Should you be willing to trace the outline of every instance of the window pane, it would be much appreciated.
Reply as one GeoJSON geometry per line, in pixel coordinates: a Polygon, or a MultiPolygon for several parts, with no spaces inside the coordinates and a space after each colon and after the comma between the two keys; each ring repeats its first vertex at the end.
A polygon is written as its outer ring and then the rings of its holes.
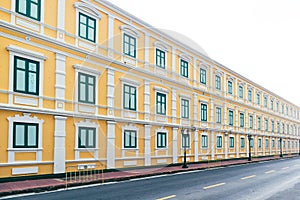
{"type": "Polygon", "coordinates": [[[36,130],[36,126],[30,126],[29,124],[28,129],[28,144],[26,145],[31,146],[36,146],[37,144],[37,140],[36,136],[37,136],[36,130]]]}
{"type": "Polygon", "coordinates": [[[161,134],[158,134],[157,142],[157,146],[160,147],[162,146],[161,139],[161,134]]]}
{"type": "Polygon", "coordinates": [[[91,19],[89,19],[88,22],[88,26],[90,26],[92,28],[96,27],[95,26],[95,21],[91,19]]]}
{"type": "Polygon", "coordinates": [[[129,147],[130,145],[129,141],[130,143],[130,136],[128,132],[125,132],[125,143],[124,141],[125,147],[129,147]]]}
{"type": "Polygon", "coordinates": [[[25,91],[25,71],[22,71],[18,70],[17,73],[17,81],[16,90],[21,91],[25,91]]]}
{"type": "Polygon", "coordinates": [[[80,24],[80,36],[86,38],[86,26],[82,24],[80,24]]]}
{"type": "Polygon", "coordinates": [[[131,135],[131,147],[135,147],[136,145],[136,141],[135,132],[132,132],[131,135]]]}
{"type": "Polygon", "coordinates": [[[25,146],[25,129],[24,125],[16,125],[15,130],[16,131],[15,136],[16,137],[15,140],[15,145],[18,146],[25,146]]]}
{"type": "Polygon", "coordinates": [[[36,74],[34,73],[29,73],[28,82],[29,86],[28,84],[28,91],[32,93],[36,93],[37,86],[36,83],[37,85],[36,74]]]}
{"type": "Polygon", "coordinates": [[[88,101],[90,102],[94,102],[94,87],[90,85],[88,87],[88,101]]]}
{"type": "Polygon", "coordinates": [[[35,4],[31,4],[31,11],[30,16],[36,19],[38,18],[38,6],[35,4]]]}
{"type": "Polygon", "coordinates": [[[90,147],[94,147],[94,130],[89,130],[88,133],[89,134],[88,137],[88,146],[90,147]]]}
{"type": "Polygon", "coordinates": [[[124,108],[129,108],[129,94],[127,93],[125,93],[124,100],[124,108]]]}
{"type": "Polygon", "coordinates": [[[94,33],[94,29],[92,28],[88,28],[88,39],[94,41],[94,36],[95,38],[94,33]]]}
{"type": "Polygon", "coordinates": [[[36,72],[37,70],[37,65],[34,63],[29,63],[29,69],[28,67],[29,71],[36,72]]]}
{"type": "Polygon", "coordinates": [[[85,84],[81,83],[80,84],[80,97],[79,97],[81,101],[85,101],[86,100],[85,95],[86,97],[85,84]]]}
{"type": "Polygon", "coordinates": [[[87,24],[86,20],[87,22],[87,18],[83,15],[80,15],[80,23],[87,24]]]}
{"type": "Polygon", "coordinates": [[[23,60],[17,59],[17,64],[16,62],[17,68],[24,69],[25,69],[25,61],[23,60]]]}
{"type": "Polygon", "coordinates": [[[135,109],[135,103],[136,105],[135,100],[135,96],[136,95],[132,94],[130,100],[130,107],[131,109],[135,109]]]}
{"type": "Polygon", "coordinates": [[[19,3],[18,12],[25,14],[26,14],[27,7],[26,4],[26,0],[19,0],[19,3]]]}
{"type": "Polygon", "coordinates": [[[81,129],[80,136],[80,145],[81,147],[85,147],[86,143],[86,130],[85,129],[81,129]]]}

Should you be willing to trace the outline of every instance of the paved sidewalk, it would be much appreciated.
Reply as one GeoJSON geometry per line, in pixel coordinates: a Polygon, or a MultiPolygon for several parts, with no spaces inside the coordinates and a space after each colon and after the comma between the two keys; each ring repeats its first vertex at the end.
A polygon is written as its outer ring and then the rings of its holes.
{"type": "MultiPolygon", "coordinates": [[[[250,162],[246,159],[241,159],[239,160],[235,160],[217,161],[193,164],[189,164],[189,168],[182,168],[182,166],[169,166],[153,168],[136,169],[123,171],[111,172],[102,173],[104,174],[98,179],[88,179],[84,181],[78,182],[68,182],[68,187],[86,184],[106,182],[119,181],[130,179],[157,175],[188,171],[203,169],[219,167],[232,165],[245,164],[250,162]]],[[[10,195],[23,193],[38,192],[44,191],[53,190],[66,187],[66,183],[64,178],[49,178],[47,179],[41,179],[9,182],[0,183],[0,197],[10,195]]],[[[251,162],[257,162],[269,160],[280,159],[276,155],[275,157],[271,157],[253,158],[251,162]]]]}

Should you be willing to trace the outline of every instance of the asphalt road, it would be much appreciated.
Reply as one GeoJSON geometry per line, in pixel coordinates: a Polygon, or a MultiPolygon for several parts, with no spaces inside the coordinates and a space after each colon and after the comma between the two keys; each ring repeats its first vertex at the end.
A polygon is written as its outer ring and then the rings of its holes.
{"type": "Polygon", "coordinates": [[[226,167],[222,168],[205,170],[154,177],[143,179],[136,179],[115,183],[79,188],[36,194],[28,196],[21,196],[10,199],[23,200],[97,200],[103,199],[114,200],[133,200],[137,199],[148,200],[161,199],[159,200],[172,199],[179,199],[212,200],[217,199],[228,200],[249,199],[253,200],[257,199],[300,200],[300,158],[294,158],[292,159],[280,160],[226,167]]]}

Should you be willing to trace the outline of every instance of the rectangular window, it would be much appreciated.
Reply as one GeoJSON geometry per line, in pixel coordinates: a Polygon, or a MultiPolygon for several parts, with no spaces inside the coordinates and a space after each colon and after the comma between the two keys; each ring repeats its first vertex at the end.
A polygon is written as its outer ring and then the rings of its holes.
{"type": "Polygon", "coordinates": [[[201,144],[202,148],[207,148],[208,146],[208,136],[206,135],[202,135],[201,138],[201,144]]]}
{"type": "Polygon", "coordinates": [[[240,147],[243,148],[245,147],[245,139],[244,138],[240,138],[240,144],[241,142],[240,147]]]}
{"type": "Polygon", "coordinates": [[[254,146],[254,141],[252,137],[250,140],[250,147],[253,148],[254,146]]]}
{"type": "Polygon", "coordinates": [[[125,34],[124,33],[123,39],[124,37],[123,46],[123,52],[124,54],[133,58],[136,58],[136,38],[133,37],[129,35],[125,34]]]}
{"type": "Polygon", "coordinates": [[[132,130],[125,130],[124,133],[124,148],[137,148],[137,132],[132,130]]]}
{"type": "Polygon", "coordinates": [[[167,146],[167,133],[163,132],[158,132],[157,135],[157,148],[166,148],[167,146]]]}
{"type": "Polygon", "coordinates": [[[240,127],[244,127],[244,113],[240,113],[240,127]]]}
{"type": "Polygon", "coordinates": [[[181,59],[180,62],[180,75],[186,78],[190,77],[189,76],[188,69],[188,62],[184,60],[181,59]]]}
{"type": "Polygon", "coordinates": [[[221,77],[216,75],[215,78],[215,87],[217,90],[221,90],[221,77]]]}
{"type": "Polygon", "coordinates": [[[181,117],[187,119],[189,118],[189,101],[184,99],[181,99],[181,117]]]}
{"type": "Polygon", "coordinates": [[[41,0],[16,0],[16,12],[20,14],[28,17],[35,20],[40,21],[41,15],[41,0]]]}
{"type": "Polygon", "coordinates": [[[239,98],[243,98],[243,87],[241,86],[239,86],[239,98]]]}
{"type": "Polygon", "coordinates": [[[229,116],[229,120],[228,118],[229,122],[229,126],[233,126],[234,123],[233,120],[234,122],[233,117],[233,111],[231,110],[229,110],[228,114],[229,116]]]}
{"type": "Polygon", "coordinates": [[[94,42],[95,42],[96,34],[96,20],[84,14],[80,13],[79,14],[79,30],[78,28],[79,33],[79,37],[80,37],[89,41],[94,42]]]}
{"type": "Polygon", "coordinates": [[[232,82],[230,81],[228,81],[228,94],[232,94],[233,91],[232,86],[232,82]]]}
{"type": "Polygon", "coordinates": [[[190,148],[190,134],[182,134],[182,148],[190,148]]]}
{"type": "Polygon", "coordinates": [[[264,107],[267,108],[267,96],[264,96],[264,107]]]}
{"type": "Polygon", "coordinates": [[[251,114],[249,117],[249,128],[252,129],[253,127],[253,116],[251,114]]]}
{"type": "Polygon", "coordinates": [[[78,74],[78,80],[79,78],[78,85],[78,90],[79,88],[78,95],[78,101],[81,102],[86,103],[95,104],[95,77],[87,74],[79,73],[78,74]]]}
{"type": "Polygon", "coordinates": [[[266,142],[265,147],[268,148],[269,148],[269,139],[267,138],[266,137],[265,144],[266,142]]]}
{"type": "Polygon", "coordinates": [[[273,120],[271,123],[271,127],[273,134],[275,130],[274,131],[275,127],[274,122],[273,120]]]}
{"type": "Polygon", "coordinates": [[[160,93],[157,92],[156,103],[156,113],[162,115],[166,115],[166,94],[160,93]]]}
{"type": "Polygon", "coordinates": [[[274,108],[274,103],[272,99],[270,102],[270,109],[273,110],[274,108]]]}
{"type": "Polygon", "coordinates": [[[260,130],[261,130],[261,119],[262,118],[258,117],[257,122],[257,129],[260,130]]]}
{"type": "Polygon", "coordinates": [[[261,148],[262,146],[262,139],[260,137],[258,140],[258,148],[261,148]]]}
{"type": "Polygon", "coordinates": [[[277,122],[277,133],[280,133],[280,124],[281,123],[277,122]]]}
{"type": "Polygon", "coordinates": [[[38,148],[38,124],[22,123],[17,122],[13,123],[13,148],[38,148]]]}
{"type": "Polygon", "coordinates": [[[282,114],[284,114],[284,105],[282,105],[282,114]]]}
{"type": "Polygon", "coordinates": [[[14,91],[22,93],[35,95],[39,95],[39,62],[15,56],[14,59],[14,91]]]}
{"type": "Polygon", "coordinates": [[[201,121],[207,121],[207,105],[205,104],[201,104],[201,121]]]}
{"type": "Polygon", "coordinates": [[[206,70],[201,68],[200,69],[200,83],[205,84],[206,84],[206,70]]]}
{"type": "Polygon", "coordinates": [[[286,132],[285,131],[285,126],[283,122],[282,124],[282,133],[286,132]]]}
{"type": "Polygon", "coordinates": [[[259,105],[260,105],[260,94],[258,92],[256,95],[256,104],[259,105]]]}
{"type": "Polygon", "coordinates": [[[248,101],[251,102],[252,102],[252,90],[248,90],[248,101]]]}
{"type": "Polygon", "coordinates": [[[133,110],[135,111],[136,109],[136,87],[131,86],[129,85],[125,85],[124,83],[124,89],[123,87],[124,92],[123,97],[124,98],[123,107],[124,109],[133,110]]]}
{"type": "Polygon", "coordinates": [[[217,148],[222,148],[222,136],[217,136],[217,148]]]}
{"type": "Polygon", "coordinates": [[[276,140],[272,139],[272,148],[275,148],[275,141],[276,140]]]}
{"type": "Polygon", "coordinates": [[[216,110],[216,123],[222,124],[221,123],[221,108],[217,107],[216,110]]]}
{"type": "Polygon", "coordinates": [[[276,112],[279,112],[279,104],[280,103],[276,102],[276,112]]]}
{"type": "Polygon", "coordinates": [[[230,148],[234,148],[234,137],[233,137],[228,138],[230,139],[230,148]]]}
{"type": "Polygon", "coordinates": [[[165,52],[159,49],[156,49],[156,66],[161,68],[165,69],[166,59],[165,52]]]}
{"type": "Polygon", "coordinates": [[[78,148],[95,148],[96,134],[96,129],[94,128],[81,127],[79,128],[78,141],[78,148]]]}
{"type": "Polygon", "coordinates": [[[268,131],[268,119],[265,119],[265,131],[268,131]]]}

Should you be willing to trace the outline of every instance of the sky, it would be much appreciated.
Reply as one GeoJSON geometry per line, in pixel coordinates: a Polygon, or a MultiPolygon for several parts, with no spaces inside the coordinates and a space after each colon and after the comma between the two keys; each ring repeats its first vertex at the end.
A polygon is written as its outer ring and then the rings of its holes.
{"type": "Polygon", "coordinates": [[[170,30],[178,32],[190,38],[200,45],[207,53],[209,57],[227,67],[300,107],[300,0],[183,0],[107,0],[156,28],[170,30]]]}

